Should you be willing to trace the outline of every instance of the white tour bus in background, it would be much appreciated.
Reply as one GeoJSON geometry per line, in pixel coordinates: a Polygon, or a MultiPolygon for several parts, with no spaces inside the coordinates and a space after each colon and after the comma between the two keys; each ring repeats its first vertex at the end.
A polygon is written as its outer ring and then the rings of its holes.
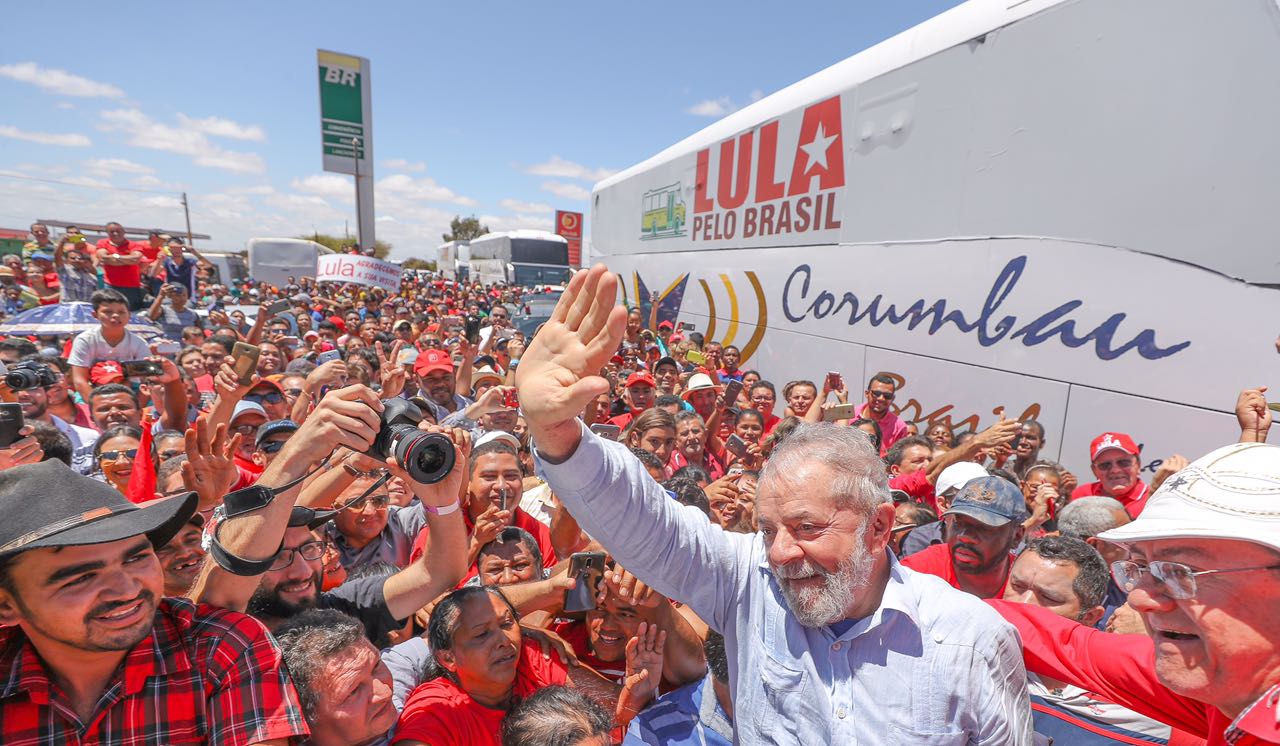
{"type": "Polygon", "coordinates": [[[563,237],[549,232],[536,230],[515,230],[486,234],[471,240],[469,246],[471,280],[483,283],[514,283],[525,286],[566,284],[569,278],[568,241],[563,237]]]}
{"type": "Polygon", "coordinates": [[[1011,417],[1036,417],[1048,431],[1044,457],[1059,459],[1088,482],[1088,442],[1107,429],[1128,432],[1143,446],[1144,479],[1172,452],[1194,458],[1239,436],[1232,413],[1238,389],[1271,383],[1280,321],[1280,150],[1274,129],[1280,115],[1280,17],[1275,3],[1250,0],[973,0],[744,108],[657,155],[596,185],[592,199],[592,253],[622,279],[628,303],[648,312],[649,292],[660,292],[659,319],[683,319],[714,340],[742,348],[745,369],[760,369],[776,386],[800,377],[820,384],[829,367],[842,372],[857,402],[870,375],[886,370],[901,380],[895,406],[909,421],[949,421],[959,432],[992,424],[1000,407],[1011,417]]]}

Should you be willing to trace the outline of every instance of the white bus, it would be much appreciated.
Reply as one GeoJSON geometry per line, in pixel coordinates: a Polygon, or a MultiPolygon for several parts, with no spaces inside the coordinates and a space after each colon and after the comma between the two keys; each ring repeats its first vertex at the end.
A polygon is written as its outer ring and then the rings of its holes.
{"type": "Polygon", "coordinates": [[[902,380],[895,405],[903,417],[920,423],[947,420],[959,431],[990,425],[1000,407],[1011,417],[1036,417],[1048,431],[1044,457],[1059,459],[1088,482],[1087,444],[1107,429],[1129,432],[1142,445],[1145,479],[1173,451],[1193,458],[1238,436],[1232,412],[1237,390],[1271,382],[1279,323],[1280,151],[1273,124],[1280,120],[1280,16],[1274,3],[1251,0],[973,0],[754,103],[594,187],[591,251],[621,277],[629,302],[647,309],[651,290],[662,293],[660,316],[686,320],[711,339],[741,347],[745,363],[779,384],[800,377],[820,383],[829,366],[843,373],[858,401],[869,376],[886,370],[902,380]],[[655,232],[654,209],[685,204],[689,218],[676,229],[674,218],[655,232]],[[676,195],[661,205],[654,200],[674,183],[676,195]]]}
{"type": "Polygon", "coordinates": [[[516,230],[486,234],[470,241],[470,263],[472,280],[484,283],[513,283],[529,287],[540,285],[564,285],[569,280],[568,241],[563,237],[549,232],[536,230],[516,230]]]}

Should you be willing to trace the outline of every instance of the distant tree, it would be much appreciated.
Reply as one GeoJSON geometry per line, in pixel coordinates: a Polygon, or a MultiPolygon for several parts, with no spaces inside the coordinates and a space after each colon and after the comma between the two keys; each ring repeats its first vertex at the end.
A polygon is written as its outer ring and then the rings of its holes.
{"type": "Polygon", "coordinates": [[[468,241],[491,232],[489,228],[483,224],[473,215],[466,218],[455,216],[450,225],[450,233],[441,235],[445,242],[456,241],[468,241]]]}
{"type": "Polygon", "coordinates": [[[435,261],[426,261],[416,258],[409,258],[401,263],[401,268],[405,270],[421,270],[434,271],[438,268],[435,261]]]}
{"type": "MultiPolygon", "coordinates": [[[[343,247],[357,243],[354,239],[315,233],[297,236],[297,238],[313,241],[335,251],[342,251],[343,247]]],[[[383,241],[377,240],[374,245],[375,254],[376,258],[386,258],[392,249],[392,245],[383,241]]]]}

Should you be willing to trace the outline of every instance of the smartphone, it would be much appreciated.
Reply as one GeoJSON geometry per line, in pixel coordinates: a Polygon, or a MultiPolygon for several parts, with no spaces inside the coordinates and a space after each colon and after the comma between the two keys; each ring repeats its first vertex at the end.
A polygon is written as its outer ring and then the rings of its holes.
{"type": "Polygon", "coordinates": [[[499,489],[498,506],[500,511],[504,511],[508,510],[509,501],[510,501],[509,491],[505,486],[499,489]]]}
{"type": "Polygon", "coordinates": [[[566,612],[581,612],[595,609],[598,584],[605,570],[605,554],[601,552],[581,552],[571,555],[569,573],[576,581],[575,588],[565,591],[565,598],[563,607],[566,612]]]}
{"type": "Polygon", "coordinates": [[[157,343],[154,349],[156,354],[163,355],[175,355],[179,353],[182,348],[177,342],[165,341],[157,343]]]}
{"type": "Polygon", "coordinates": [[[503,406],[508,409],[518,409],[519,407],[518,395],[516,390],[513,388],[504,394],[503,406]]]}
{"type": "Polygon", "coordinates": [[[267,306],[266,311],[269,315],[274,316],[289,310],[292,306],[290,301],[286,299],[274,302],[267,306]]]}
{"type": "Polygon", "coordinates": [[[300,342],[299,337],[286,335],[277,340],[278,344],[289,346],[297,346],[300,342]]]}
{"type": "Polygon", "coordinates": [[[233,368],[241,385],[249,385],[252,381],[252,377],[256,371],[260,352],[260,347],[242,342],[236,342],[233,347],[232,355],[234,359],[233,368]]]}
{"type": "Polygon", "coordinates": [[[745,441],[735,434],[731,434],[725,442],[725,449],[740,458],[746,458],[748,455],[747,445],[745,441]]]}
{"type": "Polygon", "coordinates": [[[479,344],[480,338],[481,318],[477,316],[467,316],[465,322],[465,337],[471,345],[479,344]]]}
{"type": "Polygon", "coordinates": [[[316,362],[317,366],[322,365],[337,360],[341,360],[341,352],[335,349],[322,352],[317,355],[316,362]]]}
{"type": "Polygon", "coordinates": [[[141,377],[158,376],[163,374],[163,366],[159,363],[147,360],[135,360],[133,361],[122,361],[121,366],[125,377],[132,378],[141,377]]]}
{"type": "Polygon", "coordinates": [[[698,365],[706,365],[706,357],[700,352],[696,350],[687,350],[685,357],[686,361],[698,365]]]}
{"type": "Polygon", "coordinates": [[[840,373],[833,371],[831,371],[826,374],[825,388],[832,391],[835,391],[839,389],[840,379],[840,373]]]}
{"type": "Polygon", "coordinates": [[[742,382],[737,380],[732,380],[726,386],[724,390],[724,400],[727,406],[734,407],[743,388],[742,382]]]}
{"type": "Polygon", "coordinates": [[[616,441],[619,438],[622,428],[618,425],[607,423],[592,424],[589,429],[594,433],[603,438],[616,441]]]}
{"type": "Polygon", "coordinates": [[[828,422],[833,422],[839,420],[854,419],[857,405],[849,403],[834,406],[824,411],[823,416],[823,421],[828,422]]]}
{"type": "Polygon", "coordinates": [[[7,448],[22,437],[21,430],[25,424],[22,412],[22,405],[18,403],[0,403],[0,448],[7,448]]]}

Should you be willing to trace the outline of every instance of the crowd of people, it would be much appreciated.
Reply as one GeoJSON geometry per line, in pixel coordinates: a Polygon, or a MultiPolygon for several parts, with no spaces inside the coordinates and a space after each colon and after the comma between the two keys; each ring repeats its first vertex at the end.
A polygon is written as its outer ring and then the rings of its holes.
{"type": "Polygon", "coordinates": [[[1039,421],[1004,418],[977,432],[899,418],[892,370],[853,383],[820,363],[811,380],[776,381],[731,346],[617,303],[617,280],[602,267],[575,273],[547,322],[526,334],[513,323],[531,294],[562,289],[486,286],[406,273],[397,292],[299,277],[279,287],[251,280],[220,286],[182,240],[159,235],[138,246],[113,222],[94,252],[73,232],[55,242],[35,225],[27,257],[5,257],[0,280],[35,298],[89,301],[97,325],[70,337],[0,339],[1,398],[20,407],[22,422],[0,455],[0,744],[447,744],[1260,744],[1280,741],[1280,448],[1265,444],[1272,417],[1262,387],[1235,393],[1240,440],[1192,461],[1173,453],[1144,481],[1139,433],[1109,432],[1064,447],[1088,456],[1091,475],[1077,475],[1041,455],[1049,436],[1039,421]],[[126,328],[131,311],[147,313],[161,332],[147,339],[126,328]],[[232,301],[257,313],[224,312],[232,301]]]}

